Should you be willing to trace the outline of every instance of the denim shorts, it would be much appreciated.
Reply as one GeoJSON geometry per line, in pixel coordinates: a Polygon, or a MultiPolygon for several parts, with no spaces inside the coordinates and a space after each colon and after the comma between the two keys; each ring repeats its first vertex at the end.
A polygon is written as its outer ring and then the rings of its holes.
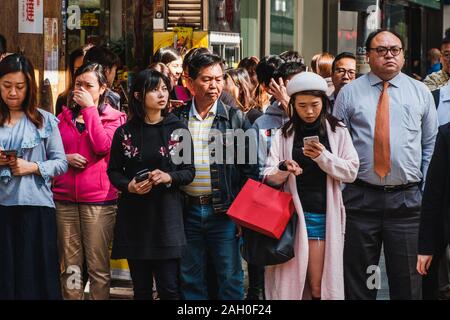
{"type": "Polygon", "coordinates": [[[326,214],[320,214],[316,213],[304,212],[305,221],[308,237],[308,239],[313,240],[325,240],[326,226],[326,214]]]}

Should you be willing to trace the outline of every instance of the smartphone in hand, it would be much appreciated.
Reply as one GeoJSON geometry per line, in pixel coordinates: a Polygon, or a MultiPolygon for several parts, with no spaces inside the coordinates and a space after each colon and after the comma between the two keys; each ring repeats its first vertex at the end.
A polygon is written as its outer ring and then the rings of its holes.
{"type": "Polygon", "coordinates": [[[308,136],[303,138],[303,143],[305,147],[306,145],[312,143],[310,142],[315,142],[319,143],[319,137],[317,136],[308,136]]]}
{"type": "Polygon", "coordinates": [[[144,181],[148,179],[149,179],[150,170],[149,169],[145,169],[136,173],[135,178],[136,183],[139,183],[144,181]]]}
{"type": "Polygon", "coordinates": [[[11,159],[12,158],[17,158],[17,152],[18,154],[17,150],[1,150],[0,152],[7,157],[11,159]]]}

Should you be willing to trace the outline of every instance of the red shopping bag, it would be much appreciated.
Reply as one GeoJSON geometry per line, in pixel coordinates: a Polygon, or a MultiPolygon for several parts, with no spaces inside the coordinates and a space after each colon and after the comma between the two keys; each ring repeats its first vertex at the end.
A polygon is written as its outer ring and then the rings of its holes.
{"type": "Polygon", "coordinates": [[[242,226],[252,230],[256,231],[273,238],[279,239],[284,231],[289,220],[294,211],[294,206],[292,196],[290,193],[283,192],[268,186],[260,182],[250,179],[248,180],[230,207],[227,213],[233,221],[242,226]]]}

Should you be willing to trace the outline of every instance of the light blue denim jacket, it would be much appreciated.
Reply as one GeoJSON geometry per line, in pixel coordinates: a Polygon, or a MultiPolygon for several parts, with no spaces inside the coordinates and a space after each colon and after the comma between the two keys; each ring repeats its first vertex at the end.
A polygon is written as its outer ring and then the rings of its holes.
{"type": "Polygon", "coordinates": [[[58,119],[52,114],[39,109],[44,119],[42,128],[38,128],[24,115],[22,119],[12,127],[4,126],[0,127],[0,147],[4,150],[18,150],[18,156],[27,161],[36,162],[39,168],[41,175],[30,175],[19,177],[13,176],[8,166],[4,166],[0,167],[0,205],[5,206],[14,206],[21,205],[34,206],[55,207],[51,190],[51,181],[54,176],[62,174],[66,172],[68,167],[67,161],[58,126],[58,119]]]}

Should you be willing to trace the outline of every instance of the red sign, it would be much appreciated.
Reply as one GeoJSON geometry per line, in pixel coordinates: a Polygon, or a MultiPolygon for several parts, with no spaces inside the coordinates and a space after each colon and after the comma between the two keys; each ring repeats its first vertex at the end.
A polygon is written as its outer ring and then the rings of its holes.
{"type": "Polygon", "coordinates": [[[26,0],[26,17],[27,21],[34,22],[35,12],[34,4],[34,0],[26,0]]]}

